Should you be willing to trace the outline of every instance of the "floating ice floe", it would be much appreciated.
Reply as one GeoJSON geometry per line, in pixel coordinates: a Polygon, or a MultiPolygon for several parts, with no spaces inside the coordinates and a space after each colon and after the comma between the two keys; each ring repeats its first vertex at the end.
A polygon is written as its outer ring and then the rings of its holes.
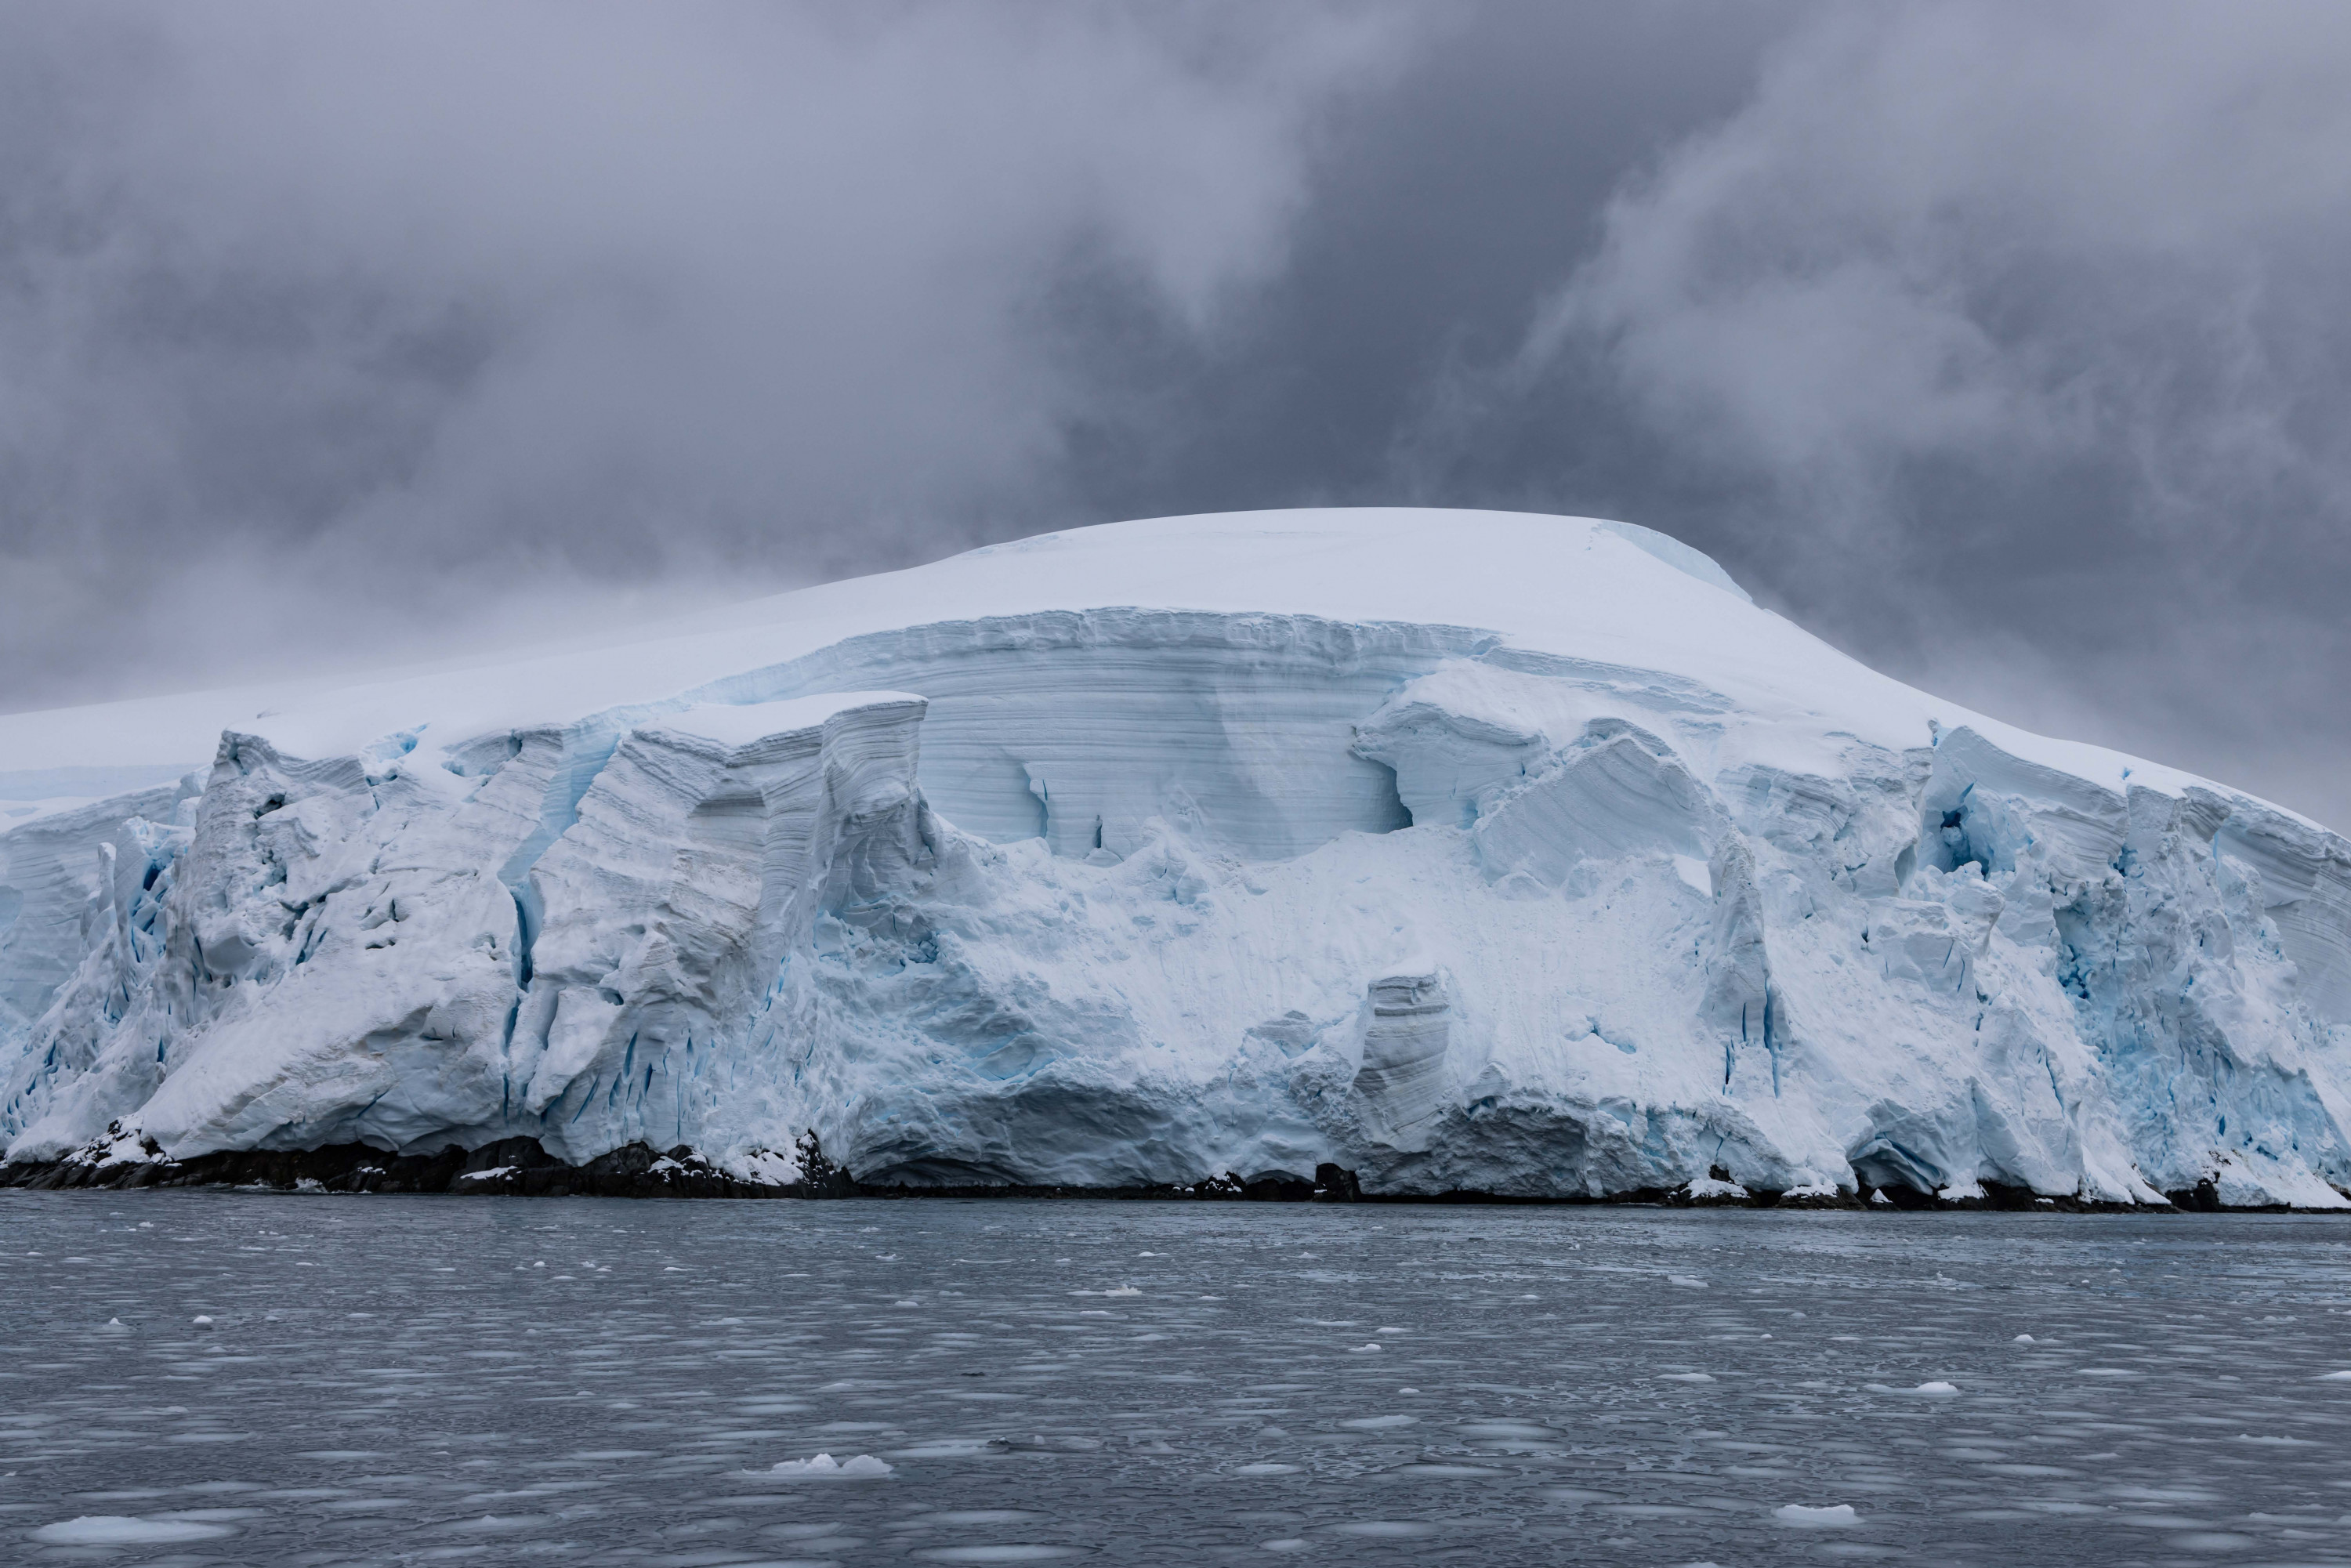
{"type": "Polygon", "coordinates": [[[81,1516],[32,1531],[32,1539],[43,1544],[63,1546],[125,1547],[175,1544],[216,1540],[232,1535],[233,1530],[216,1523],[183,1519],[145,1519],[119,1516],[81,1516]]]}
{"type": "Polygon", "coordinates": [[[1773,1510],[1773,1517],[1782,1523],[1802,1528],[1840,1528],[1856,1526],[1861,1521],[1852,1505],[1842,1504],[1821,1507],[1794,1504],[1788,1504],[1773,1510]]]}
{"type": "Polygon", "coordinates": [[[1950,1383],[1943,1381],[1929,1381],[1914,1386],[1901,1387],[1877,1383],[1865,1385],[1865,1391],[1877,1394],[1900,1395],[1933,1398],[1957,1397],[1960,1390],[1950,1383]]]}
{"type": "Polygon", "coordinates": [[[870,1455],[859,1455],[843,1461],[836,1461],[830,1454],[820,1453],[806,1460],[785,1460],[773,1465],[770,1474],[796,1479],[864,1479],[887,1478],[893,1473],[893,1468],[883,1460],[870,1455]]]}

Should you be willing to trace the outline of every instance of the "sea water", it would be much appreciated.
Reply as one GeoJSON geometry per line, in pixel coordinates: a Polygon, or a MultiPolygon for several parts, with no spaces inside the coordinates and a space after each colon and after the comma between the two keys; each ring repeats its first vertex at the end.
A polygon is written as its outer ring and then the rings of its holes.
{"type": "Polygon", "coordinates": [[[1320,1563],[2097,1564],[2351,1563],[2351,1219],[2285,1216],[2145,1216],[953,1200],[697,1203],[179,1193],[0,1193],[0,1562],[150,1564],[1320,1563]]]}

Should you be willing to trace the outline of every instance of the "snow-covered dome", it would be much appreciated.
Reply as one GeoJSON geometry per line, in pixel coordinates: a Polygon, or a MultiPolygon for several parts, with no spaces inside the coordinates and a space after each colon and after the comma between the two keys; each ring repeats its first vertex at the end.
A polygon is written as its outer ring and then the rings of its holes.
{"type": "Polygon", "coordinates": [[[0,717],[0,1134],[20,1164],[135,1134],[172,1155],[357,1142],[412,1150],[527,1135],[574,1161],[638,1140],[765,1171],[806,1132],[861,1178],[1108,1186],[1343,1166],[1371,1189],[1583,1196],[1680,1185],[1720,1166],[1752,1190],[2013,1187],[2127,1201],[2208,1183],[2227,1200],[2340,1204],[2351,1039],[2351,847],[2296,815],[2170,768],[2020,731],[1878,675],[1751,601],[1715,562],[1664,536],[1623,523],[1501,513],[1375,508],[1216,515],[1073,529],[722,610],[654,636],[328,691],[297,685],[0,717]]]}

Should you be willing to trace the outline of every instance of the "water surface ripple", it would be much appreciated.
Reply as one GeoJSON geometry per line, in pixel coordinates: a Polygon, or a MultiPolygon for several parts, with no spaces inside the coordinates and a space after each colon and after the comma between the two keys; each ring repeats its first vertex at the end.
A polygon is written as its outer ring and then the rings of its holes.
{"type": "Polygon", "coordinates": [[[0,1192],[0,1561],[167,1564],[1102,1563],[1809,1563],[1846,1558],[1927,1564],[2351,1563],[2351,1224],[2320,1216],[2107,1217],[1048,1202],[722,1203],[0,1192]],[[821,1454],[883,1459],[889,1477],[852,1480],[774,1467],[821,1454]]]}

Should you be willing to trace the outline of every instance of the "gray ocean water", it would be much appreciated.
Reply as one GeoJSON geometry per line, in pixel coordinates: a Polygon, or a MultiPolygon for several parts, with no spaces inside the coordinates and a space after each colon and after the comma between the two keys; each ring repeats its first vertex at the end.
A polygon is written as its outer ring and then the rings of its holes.
{"type": "Polygon", "coordinates": [[[2351,1221],[2288,1216],[2147,1217],[937,1201],[720,1203],[0,1192],[0,1562],[178,1564],[1436,1562],[1778,1564],[1847,1559],[1985,1565],[2351,1563],[2351,1221]],[[864,1479],[805,1468],[817,1454],[891,1467],[864,1479]]]}

